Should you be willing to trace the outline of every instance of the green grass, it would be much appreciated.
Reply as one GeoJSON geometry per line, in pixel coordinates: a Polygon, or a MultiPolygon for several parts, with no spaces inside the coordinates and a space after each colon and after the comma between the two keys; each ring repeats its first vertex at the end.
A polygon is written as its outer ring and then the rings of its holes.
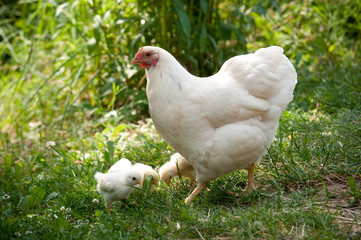
{"type": "Polygon", "coordinates": [[[299,2],[250,1],[245,5],[238,5],[232,2],[217,5],[217,0],[207,5],[202,1],[182,6],[182,1],[159,3],[153,8],[145,1],[124,1],[116,6],[113,1],[94,2],[70,0],[68,5],[53,1],[20,2],[13,5],[1,5],[0,78],[0,239],[49,239],[253,239],[361,239],[361,160],[361,112],[360,1],[350,1],[346,4],[315,0],[299,2]],[[164,45],[194,74],[211,74],[226,59],[236,54],[274,44],[281,45],[296,67],[299,81],[295,90],[295,98],[281,118],[279,130],[268,152],[256,169],[257,190],[249,194],[245,190],[247,182],[247,171],[235,172],[211,182],[188,207],[183,203],[194,187],[186,179],[177,179],[169,189],[163,182],[151,193],[140,190],[134,191],[127,201],[114,203],[112,215],[108,215],[103,199],[96,190],[95,171],[105,171],[121,157],[148,164],[155,168],[168,161],[173,151],[157,134],[149,118],[142,71],[128,66],[129,59],[138,47],[145,44],[164,45]],[[202,14],[213,21],[213,25],[191,17],[201,8],[202,14]],[[157,30],[167,21],[166,32],[157,30]],[[142,25],[139,19],[146,19],[146,24],[142,25]],[[204,44],[205,48],[198,48],[199,44],[204,44]]]}

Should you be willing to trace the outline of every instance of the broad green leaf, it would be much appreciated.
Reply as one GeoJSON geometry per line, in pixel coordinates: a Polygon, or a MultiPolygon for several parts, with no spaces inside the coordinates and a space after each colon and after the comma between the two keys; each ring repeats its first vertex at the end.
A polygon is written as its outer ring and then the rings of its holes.
{"type": "Polygon", "coordinates": [[[102,20],[100,16],[98,15],[97,14],[94,18],[94,22],[93,26],[94,30],[94,36],[98,43],[99,41],[100,43],[101,35],[101,30],[102,20]]]}
{"type": "Polygon", "coordinates": [[[109,10],[107,10],[104,15],[103,18],[103,22],[105,22],[109,19],[111,15],[111,11],[109,10]]]}
{"type": "Polygon", "coordinates": [[[208,6],[207,1],[208,0],[200,0],[201,7],[204,14],[206,14],[208,6]]]}
{"type": "Polygon", "coordinates": [[[114,159],[114,155],[115,145],[114,141],[109,140],[108,142],[107,140],[107,146],[109,154],[109,160],[113,162],[114,159]]]}
{"type": "Polygon", "coordinates": [[[61,14],[66,6],[70,5],[69,4],[67,1],[66,3],[64,3],[60,5],[57,7],[55,16],[57,16],[61,14]]]}
{"type": "Polygon", "coordinates": [[[328,52],[332,53],[333,52],[335,48],[335,44],[333,44],[328,47],[328,52]]]}
{"type": "Polygon", "coordinates": [[[184,219],[186,219],[190,221],[191,221],[195,220],[193,218],[193,216],[191,216],[188,212],[186,208],[181,208],[179,209],[180,211],[181,217],[184,219]]]}
{"type": "Polygon", "coordinates": [[[111,161],[110,160],[109,153],[108,151],[104,151],[104,160],[107,162],[111,161]]]}
{"type": "Polygon", "coordinates": [[[302,60],[303,52],[301,51],[297,51],[296,54],[295,61],[295,65],[299,65],[297,64],[302,60]]]}
{"type": "Polygon", "coordinates": [[[349,176],[348,183],[348,184],[352,192],[355,197],[359,197],[360,199],[361,195],[361,191],[357,186],[355,179],[351,176],[350,178],[349,176]]]}
{"type": "Polygon", "coordinates": [[[102,211],[99,210],[95,212],[95,216],[98,217],[100,217],[102,215],[102,211]]]}
{"type": "Polygon", "coordinates": [[[45,202],[48,202],[52,199],[58,196],[58,193],[56,192],[52,192],[52,193],[48,195],[48,196],[45,200],[45,202]]]}
{"type": "Polygon", "coordinates": [[[35,186],[37,187],[32,187],[30,191],[30,194],[26,196],[27,204],[29,208],[31,208],[35,206],[35,204],[39,203],[44,197],[45,195],[45,190],[43,188],[39,187],[35,186]]]}
{"type": "Polygon", "coordinates": [[[20,164],[16,164],[14,167],[15,172],[15,176],[18,181],[20,180],[21,173],[22,171],[22,166],[21,168],[20,164]]]}
{"type": "Polygon", "coordinates": [[[200,48],[201,52],[203,52],[206,46],[207,37],[208,33],[207,35],[206,25],[204,21],[201,28],[201,30],[199,40],[200,48]]]}
{"type": "Polygon", "coordinates": [[[179,18],[183,31],[186,35],[188,37],[190,37],[191,33],[191,23],[189,18],[183,7],[183,3],[179,0],[176,0],[174,6],[179,18]]]}
{"type": "Polygon", "coordinates": [[[59,231],[62,227],[64,227],[68,226],[69,223],[65,220],[63,216],[58,216],[55,220],[51,222],[52,227],[55,231],[59,231]]]}

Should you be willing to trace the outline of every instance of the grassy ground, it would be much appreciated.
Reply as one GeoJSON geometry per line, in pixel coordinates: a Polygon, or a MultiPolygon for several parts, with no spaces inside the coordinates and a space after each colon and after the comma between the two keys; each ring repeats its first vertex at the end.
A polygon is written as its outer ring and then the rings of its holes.
{"type": "MultiPolygon", "coordinates": [[[[280,7],[281,15],[269,10],[271,19],[254,15],[255,34],[247,37],[250,51],[264,45],[276,44],[283,46],[297,69],[299,82],[296,88],[294,100],[281,118],[279,131],[267,154],[256,169],[257,190],[249,194],[244,190],[247,182],[246,171],[235,172],[211,182],[189,207],[184,204],[184,200],[194,187],[185,179],[177,179],[169,189],[163,182],[153,192],[135,191],[126,202],[115,202],[112,214],[108,215],[103,201],[96,190],[95,171],[106,171],[118,158],[125,157],[134,162],[144,162],[156,168],[168,160],[173,151],[157,134],[145,112],[144,87],[130,82],[125,89],[119,82],[110,80],[122,74],[106,75],[108,66],[101,63],[109,60],[114,65],[126,62],[121,55],[115,57],[107,47],[97,52],[101,57],[86,52],[91,45],[82,45],[81,37],[69,41],[64,32],[74,34],[81,26],[77,17],[70,18],[75,32],[62,30],[68,23],[60,22],[57,28],[60,32],[51,38],[46,34],[35,35],[28,41],[24,33],[16,35],[7,34],[8,40],[2,35],[1,49],[0,100],[0,238],[47,239],[180,239],[361,239],[361,231],[361,65],[359,33],[352,32],[352,9],[348,6],[318,5],[318,1],[299,4],[285,2],[280,7]],[[15,54],[10,61],[5,59],[12,50],[15,54]],[[342,14],[348,18],[330,21],[342,14]],[[73,59],[70,53],[76,53],[73,59]]],[[[52,12],[47,17],[49,26],[59,23],[50,18],[57,13],[39,3],[37,11],[52,12]]]]}

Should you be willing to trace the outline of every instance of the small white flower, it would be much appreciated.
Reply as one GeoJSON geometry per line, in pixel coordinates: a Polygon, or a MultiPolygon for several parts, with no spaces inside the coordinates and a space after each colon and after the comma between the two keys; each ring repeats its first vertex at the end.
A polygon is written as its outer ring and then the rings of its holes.
{"type": "Polygon", "coordinates": [[[64,211],[65,210],[65,206],[62,206],[60,209],[60,211],[64,211]]]}
{"type": "Polygon", "coordinates": [[[34,129],[42,125],[42,122],[40,121],[36,122],[29,122],[29,127],[32,129],[34,129]]]}
{"type": "Polygon", "coordinates": [[[25,234],[27,235],[28,234],[32,234],[32,231],[26,231],[25,234]]]}
{"type": "Polygon", "coordinates": [[[178,221],[176,224],[177,231],[178,229],[179,231],[181,227],[178,221]]]}
{"type": "Polygon", "coordinates": [[[113,116],[113,117],[117,117],[117,112],[114,110],[111,111],[103,116],[106,118],[109,118],[113,116]]]}
{"type": "Polygon", "coordinates": [[[10,196],[6,194],[2,196],[2,200],[3,198],[5,200],[10,198],[10,196]]]}
{"type": "Polygon", "coordinates": [[[59,217],[55,214],[54,213],[54,218],[57,219],[59,217]]]}
{"type": "Polygon", "coordinates": [[[92,203],[99,203],[99,200],[95,198],[95,199],[92,200],[92,203]]]}
{"type": "Polygon", "coordinates": [[[57,144],[53,141],[47,141],[46,143],[46,147],[50,148],[48,147],[53,146],[54,146],[57,144]]]}
{"type": "Polygon", "coordinates": [[[21,233],[19,232],[15,232],[15,235],[20,238],[21,237],[21,233]]]}

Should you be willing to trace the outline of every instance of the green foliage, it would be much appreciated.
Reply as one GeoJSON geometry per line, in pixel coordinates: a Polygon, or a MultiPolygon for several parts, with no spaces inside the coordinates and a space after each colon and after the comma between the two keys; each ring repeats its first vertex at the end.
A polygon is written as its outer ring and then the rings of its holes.
{"type": "MultiPolygon", "coordinates": [[[[274,6],[279,7],[275,1],[266,1],[262,4],[258,1],[228,1],[224,2],[216,1],[189,1],[175,0],[173,1],[158,1],[154,2],[144,1],[139,1],[142,8],[140,8],[140,21],[143,27],[140,27],[139,35],[133,40],[137,43],[158,45],[174,54],[178,58],[183,59],[182,64],[195,75],[204,76],[215,73],[229,56],[247,52],[247,43],[246,38],[255,28],[255,18],[264,16],[268,7],[274,6]]],[[[137,50],[132,48],[132,53],[137,50]]]]}
{"type": "Polygon", "coordinates": [[[354,178],[351,175],[348,180],[348,184],[351,190],[349,193],[353,198],[351,204],[351,205],[355,205],[356,202],[361,200],[361,191],[359,186],[357,186],[357,184],[354,178]]]}
{"type": "Polygon", "coordinates": [[[3,1],[0,9],[0,238],[49,239],[99,239],[148,239],[221,238],[244,239],[360,239],[360,169],[361,143],[360,54],[361,0],[331,1],[312,0],[306,1],[204,1],[181,0],[163,1],[96,1],[78,0],[66,1],[50,0],[46,1],[3,1]],[[112,214],[108,215],[103,200],[96,190],[95,171],[105,172],[114,162],[123,157],[157,168],[168,160],[174,151],[159,137],[149,119],[145,89],[144,70],[129,66],[129,62],[141,45],[155,45],[168,49],[193,75],[206,76],[216,72],[224,61],[233,56],[273,44],[282,46],[297,69],[298,81],[293,102],[281,118],[278,133],[266,156],[256,169],[258,190],[248,194],[244,191],[247,181],[246,171],[235,172],[211,182],[189,207],[183,201],[193,188],[186,179],[177,179],[169,189],[163,182],[152,191],[147,180],[142,188],[132,193],[128,201],[115,203],[112,214]]]}

